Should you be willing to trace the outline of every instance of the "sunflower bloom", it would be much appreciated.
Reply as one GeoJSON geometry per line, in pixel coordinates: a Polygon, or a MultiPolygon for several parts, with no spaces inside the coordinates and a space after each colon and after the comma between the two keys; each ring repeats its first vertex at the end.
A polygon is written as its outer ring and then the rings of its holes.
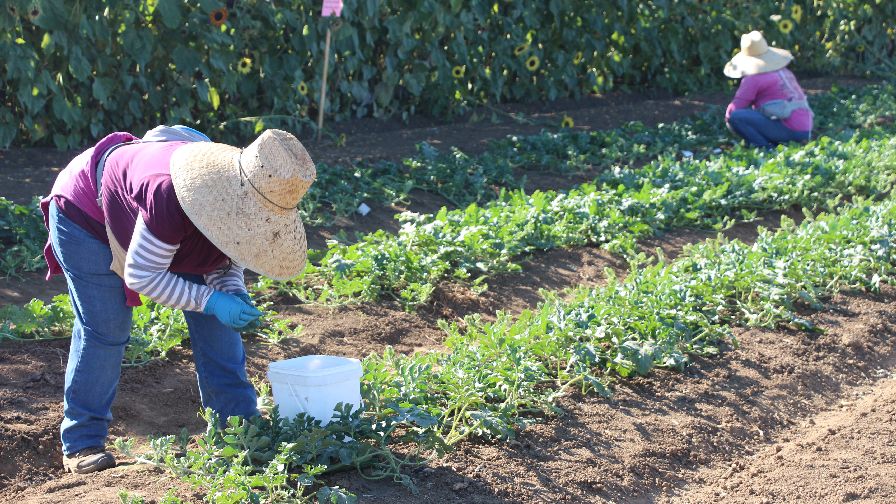
{"type": "Polygon", "coordinates": [[[794,27],[794,22],[789,19],[781,19],[778,23],[779,30],[784,34],[788,34],[792,31],[794,27]]]}
{"type": "Polygon", "coordinates": [[[225,23],[228,18],[229,13],[227,7],[223,7],[218,9],[213,10],[210,14],[210,21],[213,26],[219,27],[225,23]]]}
{"type": "Polygon", "coordinates": [[[570,116],[566,115],[564,115],[564,117],[560,125],[564,128],[570,128],[574,127],[574,121],[570,116]]]}
{"type": "Polygon", "coordinates": [[[465,71],[464,67],[460,66],[454,66],[452,70],[452,74],[455,79],[459,79],[463,77],[465,72],[465,71]]]}
{"type": "Polygon", "coordinates": [[[577,51],[573,59],[573,65],[577,65],[582,62],[583,58],[583,54],[581,51],[577,51]]]}
{"type": "Polygon", "coordinates": [[[299,93],[303,95],[307,95],[309,91],[307,84],[303,81],[297,85],[297,89],[299,93]]]}
{"type": "Polygon", "coordinates": [[[799,5],[793,5],[791,9],[791,16],[794,20],[794,21],[798,23],[801,22],[803,11],[802,7],[799,5]]]}
{"type": "Polygon", "coordinates": [[[524,43],[519,45],[514,48],[514,55],[519,56],[526,52],[529,48],[529,44],[528,43],[524,43]]]}
{"type": "Polygon", "coordinates": [[[531,72],[535,72],[539,68],[540,64],[540,59],[535,55],[531,55],[526,61],[526,68],[531,72]]]}
{"type": "Polygon", "coordinates": [[[243,74],[247,74],[251,71],[252,67],[252,59],[248,57],[244,57],[239,61],[237,69],[239,73],[243,74]]]}

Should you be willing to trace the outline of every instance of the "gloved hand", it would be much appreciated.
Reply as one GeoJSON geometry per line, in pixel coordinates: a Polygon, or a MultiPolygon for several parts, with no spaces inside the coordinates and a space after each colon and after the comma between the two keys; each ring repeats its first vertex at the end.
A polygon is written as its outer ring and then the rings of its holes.
{"type": "Polygon", "coordinates": [[[249,303],[247,303],[235,295],[219,291],[215,291],[209,299],[203,311],[206,314],[213,315],[223,324],[231,328],[239,330],[260,317],[262,313],[249,303]]]}
{"type": "Polygon", "coordinates": [[[255,306],[250,296],[247,292],[241,292],[233,294],[237,297],[242,300],[246,303],[253,307],[255,306]]]}
{"type": "MultiPolygon", "coordinates": [[[[241,332],[252,332],[259,328],[262,324],[261,318],[257,318],[240,329],[241,332]]],[[[239,298],[248,304],[254,307],[254,303],[251,298],[249,294],[244,292],[234,294],[239,298]]]]}

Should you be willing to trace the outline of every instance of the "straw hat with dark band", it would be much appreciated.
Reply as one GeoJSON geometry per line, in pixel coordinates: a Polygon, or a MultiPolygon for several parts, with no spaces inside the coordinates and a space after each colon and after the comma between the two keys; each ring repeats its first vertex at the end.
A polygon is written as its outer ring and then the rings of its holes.
{"type": "Polygon", "coordinates": [[[741,51],[728,62],[724,69],[724,74],[731,78],[740,78],[745,76],[778,70],[785,67],[794,59],[789,51],[768,46],[767,42],[761,33],[756,31],[741,36],[741,51]]]}
{"type": "Polygon", "coordinates": [[[307,256],[306,235],[296,206],[316,177],[315,166],[306,150],[295,136],[280,130],[267,130],[245,149],[217,143],[197,142],[178,148],[173,155],[170,163],[173,186],[178,200],[189,219],[216,247],[237,263],[260,274],[279,280],[292,278],[303,271],[307,256]]]}

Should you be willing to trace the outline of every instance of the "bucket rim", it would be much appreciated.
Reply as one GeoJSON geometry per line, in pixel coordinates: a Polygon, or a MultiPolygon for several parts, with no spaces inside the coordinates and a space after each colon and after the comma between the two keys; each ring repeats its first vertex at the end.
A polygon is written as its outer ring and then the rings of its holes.
{"type": "Polygon", "coordinates": [[[363,373],[360,360],[355,358],[341,356],[327,355],[320,354],[318,355],[309,355],[277,361],[270,362],[268,366],[268,372],[303,377],[319,377],[338,374],[357,372],[359,375],[363,373]],[[335,365],[323,367],[315,369],[306,369],[296,370],[290,366],[298,361],[311,360],[314,359],[322,359],[339,361],[343,361],[335,365]]]}

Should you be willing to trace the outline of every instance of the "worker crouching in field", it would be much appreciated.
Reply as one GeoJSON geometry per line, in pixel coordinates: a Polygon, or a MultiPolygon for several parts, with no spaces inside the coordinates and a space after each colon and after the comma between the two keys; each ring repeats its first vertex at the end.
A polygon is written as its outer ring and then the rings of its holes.
{"type": "Polygon", "coordinates": [[[243,267],[277,279],[291,278],[303,270],[306,257],[306,235],[296,207],[316,176],[314,164],[301,143],[287,131],[267,130],[245,149],[212,142],[204,134],[182,126],[161,126],[139,139],[128,133],[113,133],[74,159],[56,179],[51,195],[40,203],[50,235],[45,254],[51,275],[63,273],[67,281],[75,318],[65,379],[63,423],[60,427],[65,469],[74,473],[89,473],[115,466],[115,459],[105,448],[113,401],[131,328],[132,307],[140,305],[138,292],[161,304],[183,310],[189,330],[202,404],[223,416],[257,416],[255,391],[247,378],[244,348],[238,331],[257,320],[262,313],[255,308],[244,286],[243,267]]]}
{"type": "Polygon", "coordinates": [[[744,138],[749,145],[767,148],[786,142],[805,142],[810,138],[813,125],[813,115],[804,93],[792,72],[785,67],[794,59],[790,52],[769,46],[760,32],[754,31],[741,37],[741,51],[728,62],[724,70],[725,75],[732,78],[742,78],[740,85],[726,112],[726,123],[733,132],[744,138]]]}

